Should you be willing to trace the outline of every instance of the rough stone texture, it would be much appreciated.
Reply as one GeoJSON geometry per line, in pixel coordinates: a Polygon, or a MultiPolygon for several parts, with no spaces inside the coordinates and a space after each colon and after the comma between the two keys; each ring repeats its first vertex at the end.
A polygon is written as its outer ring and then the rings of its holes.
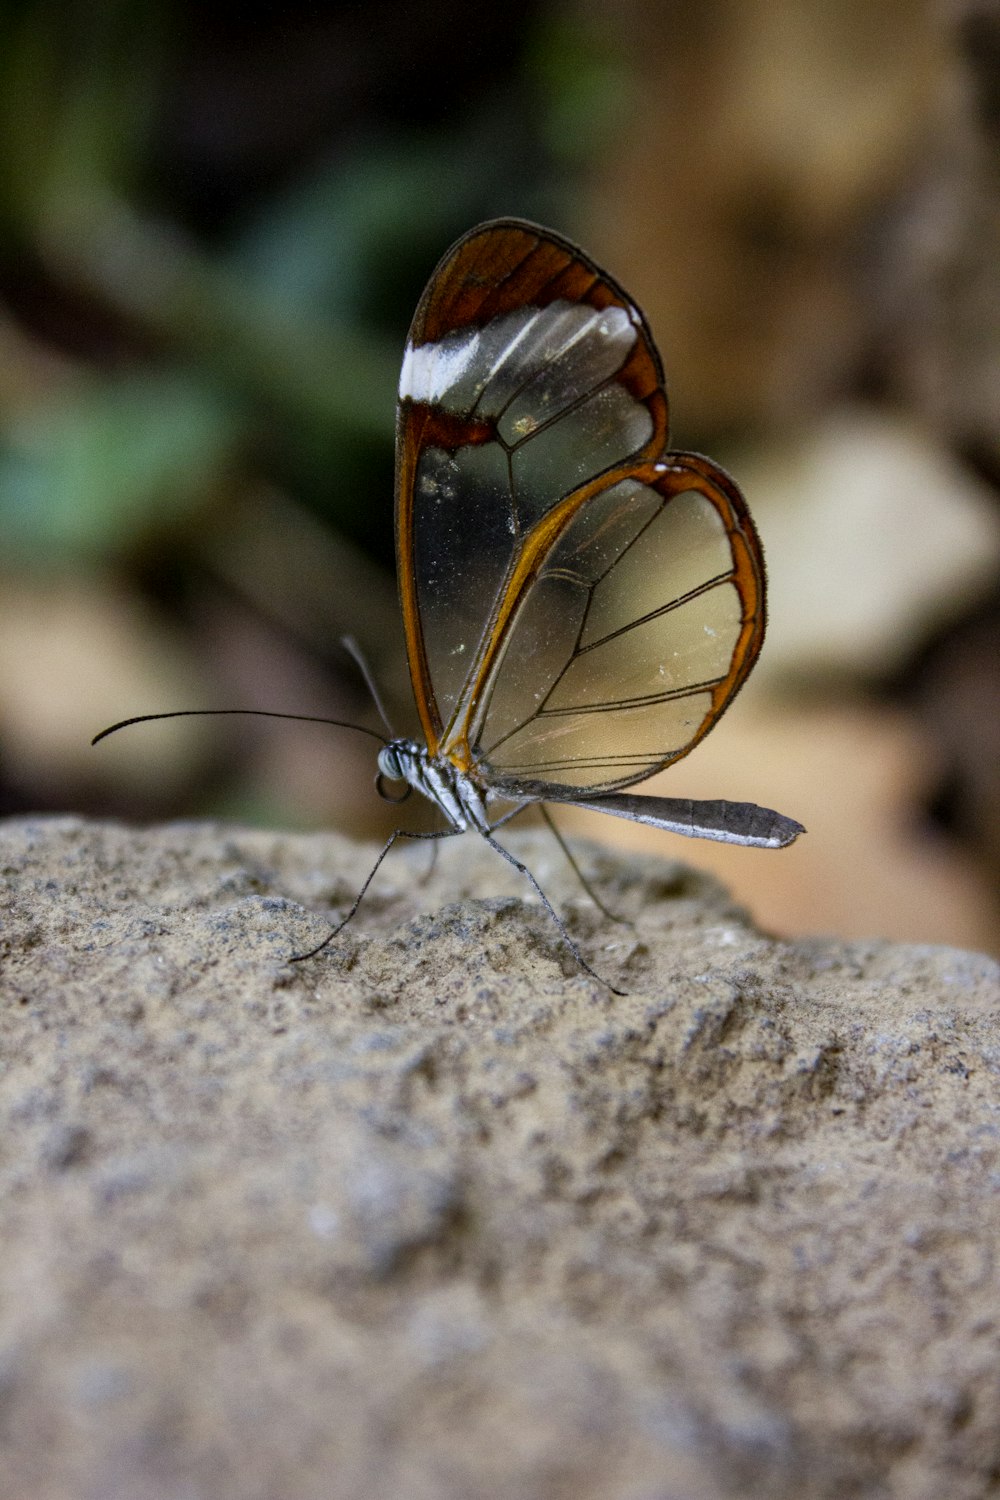
{"type": "Polygon", "coordinates": [[[434,877],[422,884],[426,846],[390,859],[355,923],[319,960],[289,967],[361,881],[371,854],[333,836],[291,837],[191,824],[140,831],[66,819],[3,824],[0,1320],[0,1489],[6,1500],[467,1500],[711,1500],[858,1496],[961,1500],[1000,1492],[1000,1095],[1000,976],[992,961],[962,951],[827,941],[784,943],[760,935],[717,885],[680,865],[587,852],[604,895],[635,920],[616,928],[595,913],[540,834],[517,840],[593,961],[630,992],[618,999],[566,960],[552,926],[501,861],[471,836],[446,846],[434,877]]]}

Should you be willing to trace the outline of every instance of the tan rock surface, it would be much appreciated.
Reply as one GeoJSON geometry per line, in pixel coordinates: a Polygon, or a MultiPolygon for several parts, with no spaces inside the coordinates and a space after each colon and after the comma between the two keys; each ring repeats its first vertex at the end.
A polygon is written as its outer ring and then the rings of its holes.
{"type": "Polygon", "coordinates": [[[636,921],[619,929],[599,918],[539,834],[517,841],[595,964],[630,992],[618,999],[565,961],[557,936],[506,866],[471,837],[447,845],[432,880],[420,884],[427,848],[393,857],[348,933],[312,964],[288,966],[363,879],[371,853],[332,836],[291,837],[194,824],[139,831],[63,818],[3,824],[0,1314],[0,1492],[8,1500],[439,1500],[727,1500],[731,1497],[981,1497],[1000,1487],[1000,972],[989,959],[956,950],[764,938],[715,883],[680,865],[588,852],[603,893],[636,921]]]}

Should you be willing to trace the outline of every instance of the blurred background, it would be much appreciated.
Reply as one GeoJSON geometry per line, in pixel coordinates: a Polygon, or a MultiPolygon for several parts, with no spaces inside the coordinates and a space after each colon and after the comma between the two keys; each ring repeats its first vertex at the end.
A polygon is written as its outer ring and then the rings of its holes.
{"type": "Polygon", "coordinates": [[[374,795],[371,741],[343,731],[263,720],[191,719],[127,731],[92,751],[90,735],[115,718],[173,708],[247,706],[375,722],[368,696],[337,640],[350,630],[363,646],[402,730],[413,726],[392,572],[393,399],[405,330],[424,281],[453,237],[490,215],[523,214],[571,234],[630,289],[649,316],[669,373],[675,446],[706,451],[734,472],[750,500],[770,561],[770,631],[759,665],[739,700],[697,752],[659,780],[660,793],[756,800],[801,819],[810,834],[779,855],[684,842],[583,814],[568,826],[591,837],[645,846],[719,872],[766,928],[1000,947],[1000,11],[982,0],[519,0],[500,6],[397,0],[249,7],[178,0],[2,0],[0,49],[0,812],[73,810],[145,820],[203,815],[377,837],[393,817],[374,795]]]}

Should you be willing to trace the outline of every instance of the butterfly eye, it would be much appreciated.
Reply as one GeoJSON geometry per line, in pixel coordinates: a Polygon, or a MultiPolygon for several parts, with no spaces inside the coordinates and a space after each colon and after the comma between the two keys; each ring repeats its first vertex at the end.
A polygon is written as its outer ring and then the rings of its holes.
{"type": "Polygon", "coordinates": [[[383,800],[393,803],[401,803],[411,795],[412,787],[406,777],[401,756],[393,744],[388,744],[383,747],[378,756],[378,773],[375,779],[376,791],[383,800]],[[402,791],[397,795],[390,793],[386,788],[386,781],[403,782],[402,791]]]}
{"type": "Polygon", "coordinates": [[[388,779],[397,781],[406,780],[398,753],[393,745],[386,745],[380,751],[378,757],[378,768],[380,773],[388,779]]]}

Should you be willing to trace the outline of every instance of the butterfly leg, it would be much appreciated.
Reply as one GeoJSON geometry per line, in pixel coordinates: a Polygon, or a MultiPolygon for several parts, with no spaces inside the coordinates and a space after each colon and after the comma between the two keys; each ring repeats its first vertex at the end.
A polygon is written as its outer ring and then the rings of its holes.
{"type": "Polygon", "coordinates": [[[519,815],[535,804],[528,802],[523,802],[511,810],[506,813],[494,822],[490,823],[488,829],[491,833],[504,826],[510,822],[519,815]]]}
{"type": "Polygon", "coordinates": [[[564,942],[583,969],[615,995],[624,996],[626,992],[616,988],[606,979],[595,971],[586,960],[560,917],[530,870],[508,850],[492,837],[489,831],[481,830],[484,840],[523,876],[529,881],[559,930],[564,942]]]}
{"type": "Polygon", "coordinates": [[[490,825],[490,831],[494,832],[531,806],[537,806],[571,867],[591,900],[610,920],[630,926],[629,920],[610,910],[598,896],[583,872],[565,840],[559,831],[546,806],[542,803],[524,802],[490,825]]]}
{"type": "Polygon", "coordinates": [[[431,842],[431,856],[426,869],[420,877],[420,884],[423,885],[430,881],[437,867],[439,845],[438,841],[431,842]]]}
{"type": "Polygon", "coordinates": [[[539,808],[543,818],[559,845],[564,855],[589,897],[602,913],[611,920],[629,926],[628,919],[610,910],[599,897],[580,867],[568,844],[558,829],[546,806],[540,803],[539,808]]]}
{"type": "Polygon", "coordinates": [[[299,963],[315,957],[329,945],[350,921],[357,911],[374,877],[382,863],[398,839],[403,838],[434,840],[450,837],[460,833],[460,829],[451,828],[442,830],[421,832],[396,829],[387,840],[346,916],[342,920],[319,944],[307,952],[291,957],[288,961],[292,963],[299,963]]]}

